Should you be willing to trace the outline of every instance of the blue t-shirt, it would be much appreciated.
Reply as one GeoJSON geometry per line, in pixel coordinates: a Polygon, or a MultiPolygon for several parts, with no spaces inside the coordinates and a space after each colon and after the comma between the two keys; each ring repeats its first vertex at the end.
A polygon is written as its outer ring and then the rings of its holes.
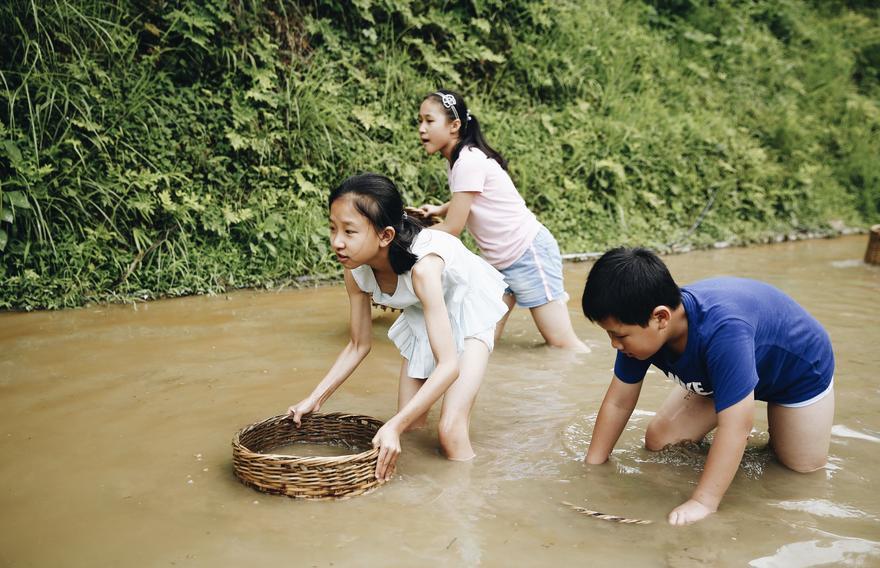
{"type": "Polygon", "coordinates": [[[643,379],[649,366],[653,364],[690,391],[714,398],[716,413],[744,399],[752,390],[756,399],[781,404],[791,404],[806,401],[824,391],[832,380],[834,365],[831,343],[827,333],[817,320],[791,298],[771,285],[753,280],[728,277],[720,277],[700,281],[682,288],[682,299],[688,322],[688,337],[684,353],[677,357],[665,346],[646,361],[641,361],[618,352],[614,370],[617,377],[628,383],[637,383],[643,379]]]}

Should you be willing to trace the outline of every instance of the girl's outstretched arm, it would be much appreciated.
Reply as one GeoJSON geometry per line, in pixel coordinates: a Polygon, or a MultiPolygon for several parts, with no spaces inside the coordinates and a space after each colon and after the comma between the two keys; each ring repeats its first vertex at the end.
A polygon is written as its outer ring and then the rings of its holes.
{"type": "Polygon", "coordinates": [[[438,256],[431,254],[420,259],[412,269],[412,278],[415,295],[420,299],[423,308],[429,339],[436,364],[434,369],[423,385],[408,403],[379,430],[373,440],[374,446],[380,448],[376,474],[378,479],[390,479],[400,450],[399,436],[412,422],[427,412],[431,407],[447,390],[459,376],[458,355],[453,337],[451,324],[444,299],[441,278],[445,262],[438,256]]]}
{"type": "Polygon", "coordinates": [[[434,225],[429,228],[444,231],[458,237],[465,226],[470,213],[470,209],[474,199],[479,192],[464,191],[454,192],[452,199],[447,204],[443,222],[434,225]]]}
{"type": "Polygon", "coordinates": [[[344,275],[345,283],[350,303],[350,340],[324,377],[307,398],[294,405],[289,407],[288,412],[296,424],[300,426],[302,416],[317,411],[320,407],[351,374],[370,351],[372,334],[371,304],[369,296],[360,289],[355,282],[350,270],[346,269],[344,275]]]}

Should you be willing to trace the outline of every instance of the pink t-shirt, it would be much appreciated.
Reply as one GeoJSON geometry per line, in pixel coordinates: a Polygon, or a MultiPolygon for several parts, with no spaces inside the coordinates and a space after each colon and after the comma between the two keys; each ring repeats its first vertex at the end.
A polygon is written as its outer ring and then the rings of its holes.
{"type": "Polygon", "coordinates": [[[453,193],[462,191],[478,193],[472,203],[466,226],[476,241],[484,258],[497,269],[504,269],[517,260],[531,244],[541,227],[540,223],[527,206],[515,187],[508,173],[493,159],[477,148],[468,146],[463,149],[451,169],[447,163],[447,172],[450,189],[453,193]]]}

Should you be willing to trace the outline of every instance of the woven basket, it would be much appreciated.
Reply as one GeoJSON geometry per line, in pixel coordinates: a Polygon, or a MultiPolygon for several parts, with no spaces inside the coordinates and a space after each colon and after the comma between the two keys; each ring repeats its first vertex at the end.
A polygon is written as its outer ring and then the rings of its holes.
{"type": "Polygon", "coordinates": [[[302,417],[302,426],[298,428],[286,414],[273,417],[244,428],[235,435],[232,442],[234,471],[237,477],[245,484],[263,492],[301,499],[342,499],[367,493],[383,483],[376,479],[375,472],[379,450],[372,447],[372,439],[383,423],[370,417],[337,413],[327,414],[310,414],[302,417]],[[337,445],[360,452],[349,455],[326,457],[301,457],[269,453],[273,449],[297,442],[337,445]]]}
{"type": "Polygon", "coordinates": [[[880,264],[880,224],[871,227],[869,234],[869,242],[866,251],[864,261],[869,264],[880,264]]]}

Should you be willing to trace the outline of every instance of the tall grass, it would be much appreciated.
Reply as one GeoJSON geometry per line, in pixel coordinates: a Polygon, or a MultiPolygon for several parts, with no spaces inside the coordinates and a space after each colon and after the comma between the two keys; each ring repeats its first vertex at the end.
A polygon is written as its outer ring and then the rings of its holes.
{"type": "Polygon", "coordinates": [[[0,307],[24,309],[75,306],[84,302],[211,292],[238,286],[271,286],[307,275],[338,275],[325,238],[325,199],[330,187],[351,173],[374,169],[395,178],[411,203],[446,198],[443,162],[426,158],[417,142],[414,119],[422,95],[442,85],[464,92],[492,142],[510,159],[512,174],[527,200],[568,251],[593,250],[618,243],[671,244],[759,240],[778,232],[824,229],[835,220],[856,225],[880,221],[880,96],[880,31],[877,8],[869,2],[782,0],[527,1],[458,3],[387,0],[284,2],[277,0],[45,0],[9,0],[0,11],[0,307]]]}

